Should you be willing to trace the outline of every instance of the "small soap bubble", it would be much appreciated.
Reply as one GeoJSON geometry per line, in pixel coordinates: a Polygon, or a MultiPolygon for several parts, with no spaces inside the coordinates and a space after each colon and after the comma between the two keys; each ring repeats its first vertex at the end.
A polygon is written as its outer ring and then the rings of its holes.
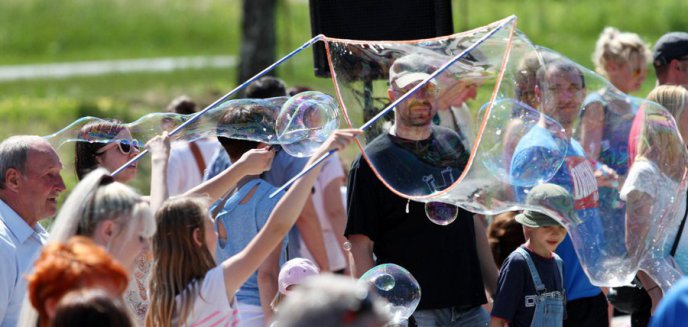
{"type": "Polygon", "coordinates": [[[455,221],[458,216],[459,211],[458,207],[454,205],[441,202],[427,202],[425,205],[425,212],[428,219],[432,222],[436,224],[441,226],[445,226],[450,224],[455,221]]]}

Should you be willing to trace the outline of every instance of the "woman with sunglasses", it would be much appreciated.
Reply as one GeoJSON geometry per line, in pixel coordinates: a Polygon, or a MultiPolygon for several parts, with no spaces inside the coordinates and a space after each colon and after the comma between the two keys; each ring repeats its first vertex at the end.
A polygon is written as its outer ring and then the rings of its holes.
{"type": "MultiPolygon", "coordinates": [[[[129,128],[117,121],[102,121],[104,122],[91,123],[84,126],[80,132],[80,137],[83,141],[82,142],[76,142],[75,161],[75,167],[77,176],[80,180],[88,173],[101,166],[111,172],[119,168],[140,152],[139,144],[137,140],[133,139],[129,128]],[[96,142],[83,142],[84,141],[94,141],[96,142]]],[[[137,168],[137,164],[135,163],[116,176],[116,180],[123,183],[127,183],[135,177],[137,168]]]]}

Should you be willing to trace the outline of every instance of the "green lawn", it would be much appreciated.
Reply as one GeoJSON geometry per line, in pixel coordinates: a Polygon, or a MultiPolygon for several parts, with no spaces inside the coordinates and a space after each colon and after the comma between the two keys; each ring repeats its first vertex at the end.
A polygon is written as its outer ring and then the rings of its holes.
{"type": "MultiPolygon", "coordinates": [[[[214,55],[238,55],[241,18],[241,3],[237,0],[96,0],[2,0],[0,4],[0,66],[7,65],[96,60],[214,55]]],[[[232,69],[199,69],[162,73],[140,73],[71,78],[60,80],[36,80],[13,82],[0,82],[0,139],[15,134],[50,134],[81,116],[94,115],[130,121],[148,112],[158,111],[177,95],[187,94],[207,105],[236,86],[236,71],[232,69]]],[[[590,55],[600,31],[608,25],[640,34],[648,43],[652,43],[662,34],[671,30],[688,30],[688,21],[685,17],[688,7],[686,0],[660,0],[650,1],[628,0],[540,0],[455,0],[453,4],[455,31],[471,29],[516,13],[519,28],[535,43],[558,51],[587,67],[591,67],[590,55]]],[[[278,0],[278,59],[310,38],[308,2],[303,0],[278,0]]],[[[331,92],[331,80],[313,77],[311,54],[307,51],[290,61],[277,71],[290,84],[311,85],[331,92]]],[[[636,95],[643,96],[654,86],[654,76],[648,76],[646,83],[636,95]]],[[[74,180],[70,169],[65,170],[67,179],[74,180]]],[[[63,160],[70,161],[68,150],[63,160]]]]}

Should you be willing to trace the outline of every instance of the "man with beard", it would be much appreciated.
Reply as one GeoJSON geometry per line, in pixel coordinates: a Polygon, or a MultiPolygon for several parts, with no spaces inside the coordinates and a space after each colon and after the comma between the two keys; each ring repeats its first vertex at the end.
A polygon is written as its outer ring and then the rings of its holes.
{"type": "MultiPolygon", "coordinates": [[[[586,95],[585,83],[582,71],[571,62],[564,59],[556,59],[548,62],[537,71],[537,83],[535,87],[535,95],[538,99],[540,112],[559,122],[564,129],[569,142],[563,165],[548,182],[564,187],[574,197],[574,208],[582,223],[575,227],[577,231],[590,235],[599,235],[603,232],[599,214],[599,198],[596,178],[592,166],[579,142],[571,138],[574,124],[586,95]]],[[[564,260],[564,284],[567,302],[566,306],[567,314],[563,326],[608,326],[607,300],[600,287],[593,286],[584,271],[574,249],[571,237],[568,235],[555,252],[564,260]]],[[[551,155],[551,151],[556,151],[556,144],[549,131],[539,124],[525,134],[514,151],[511,163],[511,175],[513,179],[532,180],[526,174],[539,174],[538,163],[548,162],[545,158],[551,155]]],[[[515,190],[517,198],[523,199],[527,191],[518,186],[515,190]]],[[[602,244],[587,244],[593,248],[602,244]]],[[[589,264],[597,261],[589,258],[589,264]]],[[[597,242],[602,242],[598,237],[597,242]]]]}
{"type": "MultiPolygon", "coordinates": [[[[396,107],[393,124],[389,130],[376,137],[365,148],[368,164],[359,156],[352,164],[348,187],[348,221],[345,233],[351,243],[356,266],[356,278],[377,264],[392,263],[405,267],[418,281],[423,293],[419,305],[412,318],[418,326],[487,326],[489,317],[481,305],[486,302],[484,283],[492,293],[496,285],[496,268],[490,254],[485,233],[469,212],[459,209],[458,219],[446,227],[433,224],[426,216],[424,204],[405,199],[388,189],[385,184],[408,195],[429,194],[446,188],[458,179],[466,165],[469,154],[464,148],[457,134],[449,129],[433,125],[432,120],[437,111],[437,84],[432,80],[396,107]]],[[[423,56],[412,54],[397,59],[390,68],[388,94],[391,101],[396,100],[426,79],[437,68],[428,64],[423,56]]]]}

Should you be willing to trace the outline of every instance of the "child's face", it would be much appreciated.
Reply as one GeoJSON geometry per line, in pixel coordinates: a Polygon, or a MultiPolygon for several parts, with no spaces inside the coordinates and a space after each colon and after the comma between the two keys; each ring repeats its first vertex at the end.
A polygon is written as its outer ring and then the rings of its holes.
{"type": "Polygon", "coordinates": [[[562,226],[559,225],[555,226],[549,226],[537,228],[528,228],[530,236],[530,240],[531,244],[540,248],[546,249],[550,252],[554,252],[559,244],[562,242],[566,235],[566,229],[562,226]]]}

